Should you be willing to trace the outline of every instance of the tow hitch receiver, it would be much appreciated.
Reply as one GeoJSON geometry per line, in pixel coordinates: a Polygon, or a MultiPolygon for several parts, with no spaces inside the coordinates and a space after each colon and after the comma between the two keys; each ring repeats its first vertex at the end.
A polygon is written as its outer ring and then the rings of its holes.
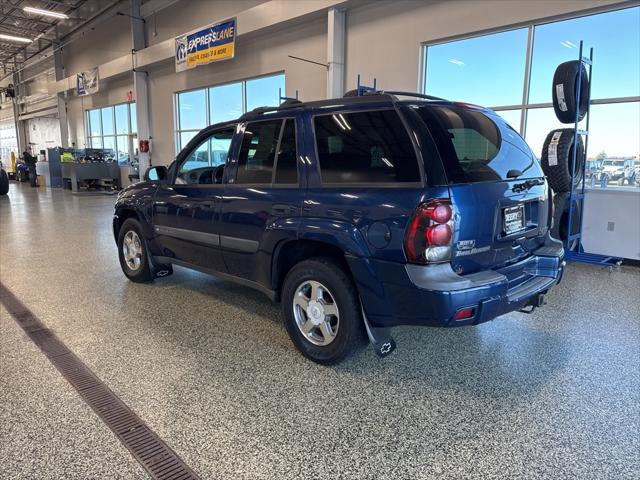
{"type": "Polygon", "coordinates": [[[547,302],[546,301],[545,294],[546,292],[540,293],[533,297],[527,305],[523,308],[519,310],[519,312],[529,314],[533,312],[536,308],[544,306],[547,302]]]}
{"type": "Polygon", "coordinates": [[[373,327],[369,322],[363,309],[361,306],[362,315],[366,330],[370,341],[374,348],[376,355],[382,358],[386,357],[394,351],[396,347],[396,343],[390,334],[390,328],[385,328],[373,327]]]}

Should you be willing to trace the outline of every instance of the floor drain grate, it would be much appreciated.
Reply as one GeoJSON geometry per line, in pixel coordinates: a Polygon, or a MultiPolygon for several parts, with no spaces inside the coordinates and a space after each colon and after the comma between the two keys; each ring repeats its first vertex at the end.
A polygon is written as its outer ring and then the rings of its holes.
{"type": "Polygon", "coordinates": [[[75,388],[84,400],[114,433],[139,463],[143,466],[153,479],[166,480],[198,480],[197,475],[121,400],[49,329],[0,282],[0,301],[33,342],[37,345],[69,383],[75,388]]]}

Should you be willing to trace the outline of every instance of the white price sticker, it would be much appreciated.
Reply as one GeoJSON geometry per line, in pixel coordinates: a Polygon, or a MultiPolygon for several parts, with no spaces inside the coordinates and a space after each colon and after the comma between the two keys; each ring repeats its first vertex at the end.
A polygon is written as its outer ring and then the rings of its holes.
{"type": "Polygon", "coordinates": [[[558,84],[555,86],[558,105],[561,111],[565,112],[569,109],[568,108],[566,104],[564,91],[563,84],[558,84]]]}
{"type": "Polygon", "coordinates": [[[548,162],[549,166],[555,166],[558,164],[557,155],[557,146],[562,135],[562,131],[558,131],[554,133],[554,134],[548,147],[548,162]]]}

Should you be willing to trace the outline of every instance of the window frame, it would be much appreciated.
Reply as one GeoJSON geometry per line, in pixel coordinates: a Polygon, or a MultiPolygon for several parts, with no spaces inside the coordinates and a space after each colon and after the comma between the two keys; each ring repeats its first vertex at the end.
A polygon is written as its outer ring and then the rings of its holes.
{"type": "Polygon", "coordinates": [[[229,178],[229,184],[245,187],[251,187],[256,186],[260,187],[281,188],[298,188],[301,184],[301,177],[300,164],[298,154],[298,148],[299,132],[296,116],[282,116],[268,118],[261,118],[254,120],[249,120],[239,123],[240,127],[240,131],[235,134],[238,138],[237,158],[234,159],[235,167],[233,174],[233,179],[229,178]],[[245,132],[248,124],[270,121],[276,121],[281,120],[280,130],[276,147],[276,155],[274,160],[270,183],[237,183],[237,175],[239,166],[239,159],[245,132]],[[274,181],[280,152],[280,148],[287,120],[293,120],[295,133],[297,183],[275,183],[274,181]]]}
{"type": "MultiPolygon", "coordinates": [[[[422,93],[426,93],[428,48],[457,41],[466,40],[526,28],[528,32],[525,66],[524,84],[522,90],[522,100],[520,104],[492,106],[488,107],[497,113],[508,110],[520,110],[520,124],[517,132],[526,139],[527,121],[529,110],[544,108],[553,108],[553,102],[533,103],[529,102],[531,86],[531,71],[533,59],[534,37],[536,27],[559,22],[630,9],[640,8],[636,5],[625,5],[618,8],[611,8],[611,6],[605,6],[578,13],[574,12],[538,20],[523,22],[510,25],[447,37],[420,43],[418,90],[422,93]]],[[[640,95],[633,96],[590,98],[590,106],[596,105],[640,102],[640,95]]],[[[588,50],[583,52],[583,56],[588,56],[588,50]]]]}
{"type": "Polygon", "coordinates": [[[170,167],[173,167],[170,177],[170,185],[172,188],[177,187],[202,188],[223,187],[228,183],[228,172],[229,166],[235,159],[231,159],[238,136],[237,128],[240,123],[236,122],[221,124],[207,127],[199,131],[178,154],[176,159],[170,167]],[[233,132],[228,154],[224,167],[222,182],[218,184],[177,184],[176,179],[183,165],[197,148],[204,142],[209,142],[211,136],[216,133],[230,128],[233,132]],[[193,143],[194,145],[188,149],[186,148],[193,143]]]}
{"type": "Polygon", "coordinates": [[[406,188],[423,188],[426,184],[426,174],[424,170],[424,160],[414,138],[409,134],[410,130],[409,125],[400,110],[390,103],[389,105],[384,106],[372,107],[368,108],[356,107],[345,109],[338,108],[320,112],[315,112],[310,115],[311,130],[313,137],[313,151],[315,159],[315,170],[318,176],[319,184],[319,188],[397,188],[401,187],[406,188]],[[394,111],[398,116],[411,142],[415,155],[415,159],[418,164],[419,176],[419,180],[415,182],[386,182],[346,183],[324,182],[322,179],[322,172],[318,150],[315,123],[315,117],[332,115],[337,112],[345,114],[358,113],[368,113],[376,111],[394,111]]]}

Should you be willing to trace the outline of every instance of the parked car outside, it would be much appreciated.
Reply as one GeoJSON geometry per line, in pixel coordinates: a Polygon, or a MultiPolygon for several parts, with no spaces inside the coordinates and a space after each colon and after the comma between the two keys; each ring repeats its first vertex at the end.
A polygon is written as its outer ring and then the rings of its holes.
{"type": "Polygon", "coordinates": [[[602,169],[603,160],[587,160],[585,167],[585,181],[587,186],[593,187],[600,182],[602,169]]]}
{"type": "Polygon", "coordinates": [[[170,167],[156,166],[146,171],[145,180],[121,191],[116,202],[113,228],[122,270],[128,278],[139,283],[170,274],[173,264],[206,272],[258,289],[282,304],[285,326],[296,347],[313,361],[328,364],[342,360],[368,336],[381,357],[396,347],[389,330],[396,325],[453,326],[476,325],[506,313],[541,306],[546,293],[561,279],[564,264],[562,244],[550,236],[552,201],[541,167],[525,141],[494,112],[480,107],[412,95],[376,94],[305,103],[290,101],[278,108],[259,108],[237,119],[204,128],[178,155],[170,167]]]}
{"type": "Polygon", "coordinates": [[[601,177],[601,183],[606,187],[609,182],[616,182],[621,186],[625,184],[632,185],[636,184],[636,171],[634,159],[629,158],[625,159],[621,158],[606,158],[603,162],[601,177]]]}

